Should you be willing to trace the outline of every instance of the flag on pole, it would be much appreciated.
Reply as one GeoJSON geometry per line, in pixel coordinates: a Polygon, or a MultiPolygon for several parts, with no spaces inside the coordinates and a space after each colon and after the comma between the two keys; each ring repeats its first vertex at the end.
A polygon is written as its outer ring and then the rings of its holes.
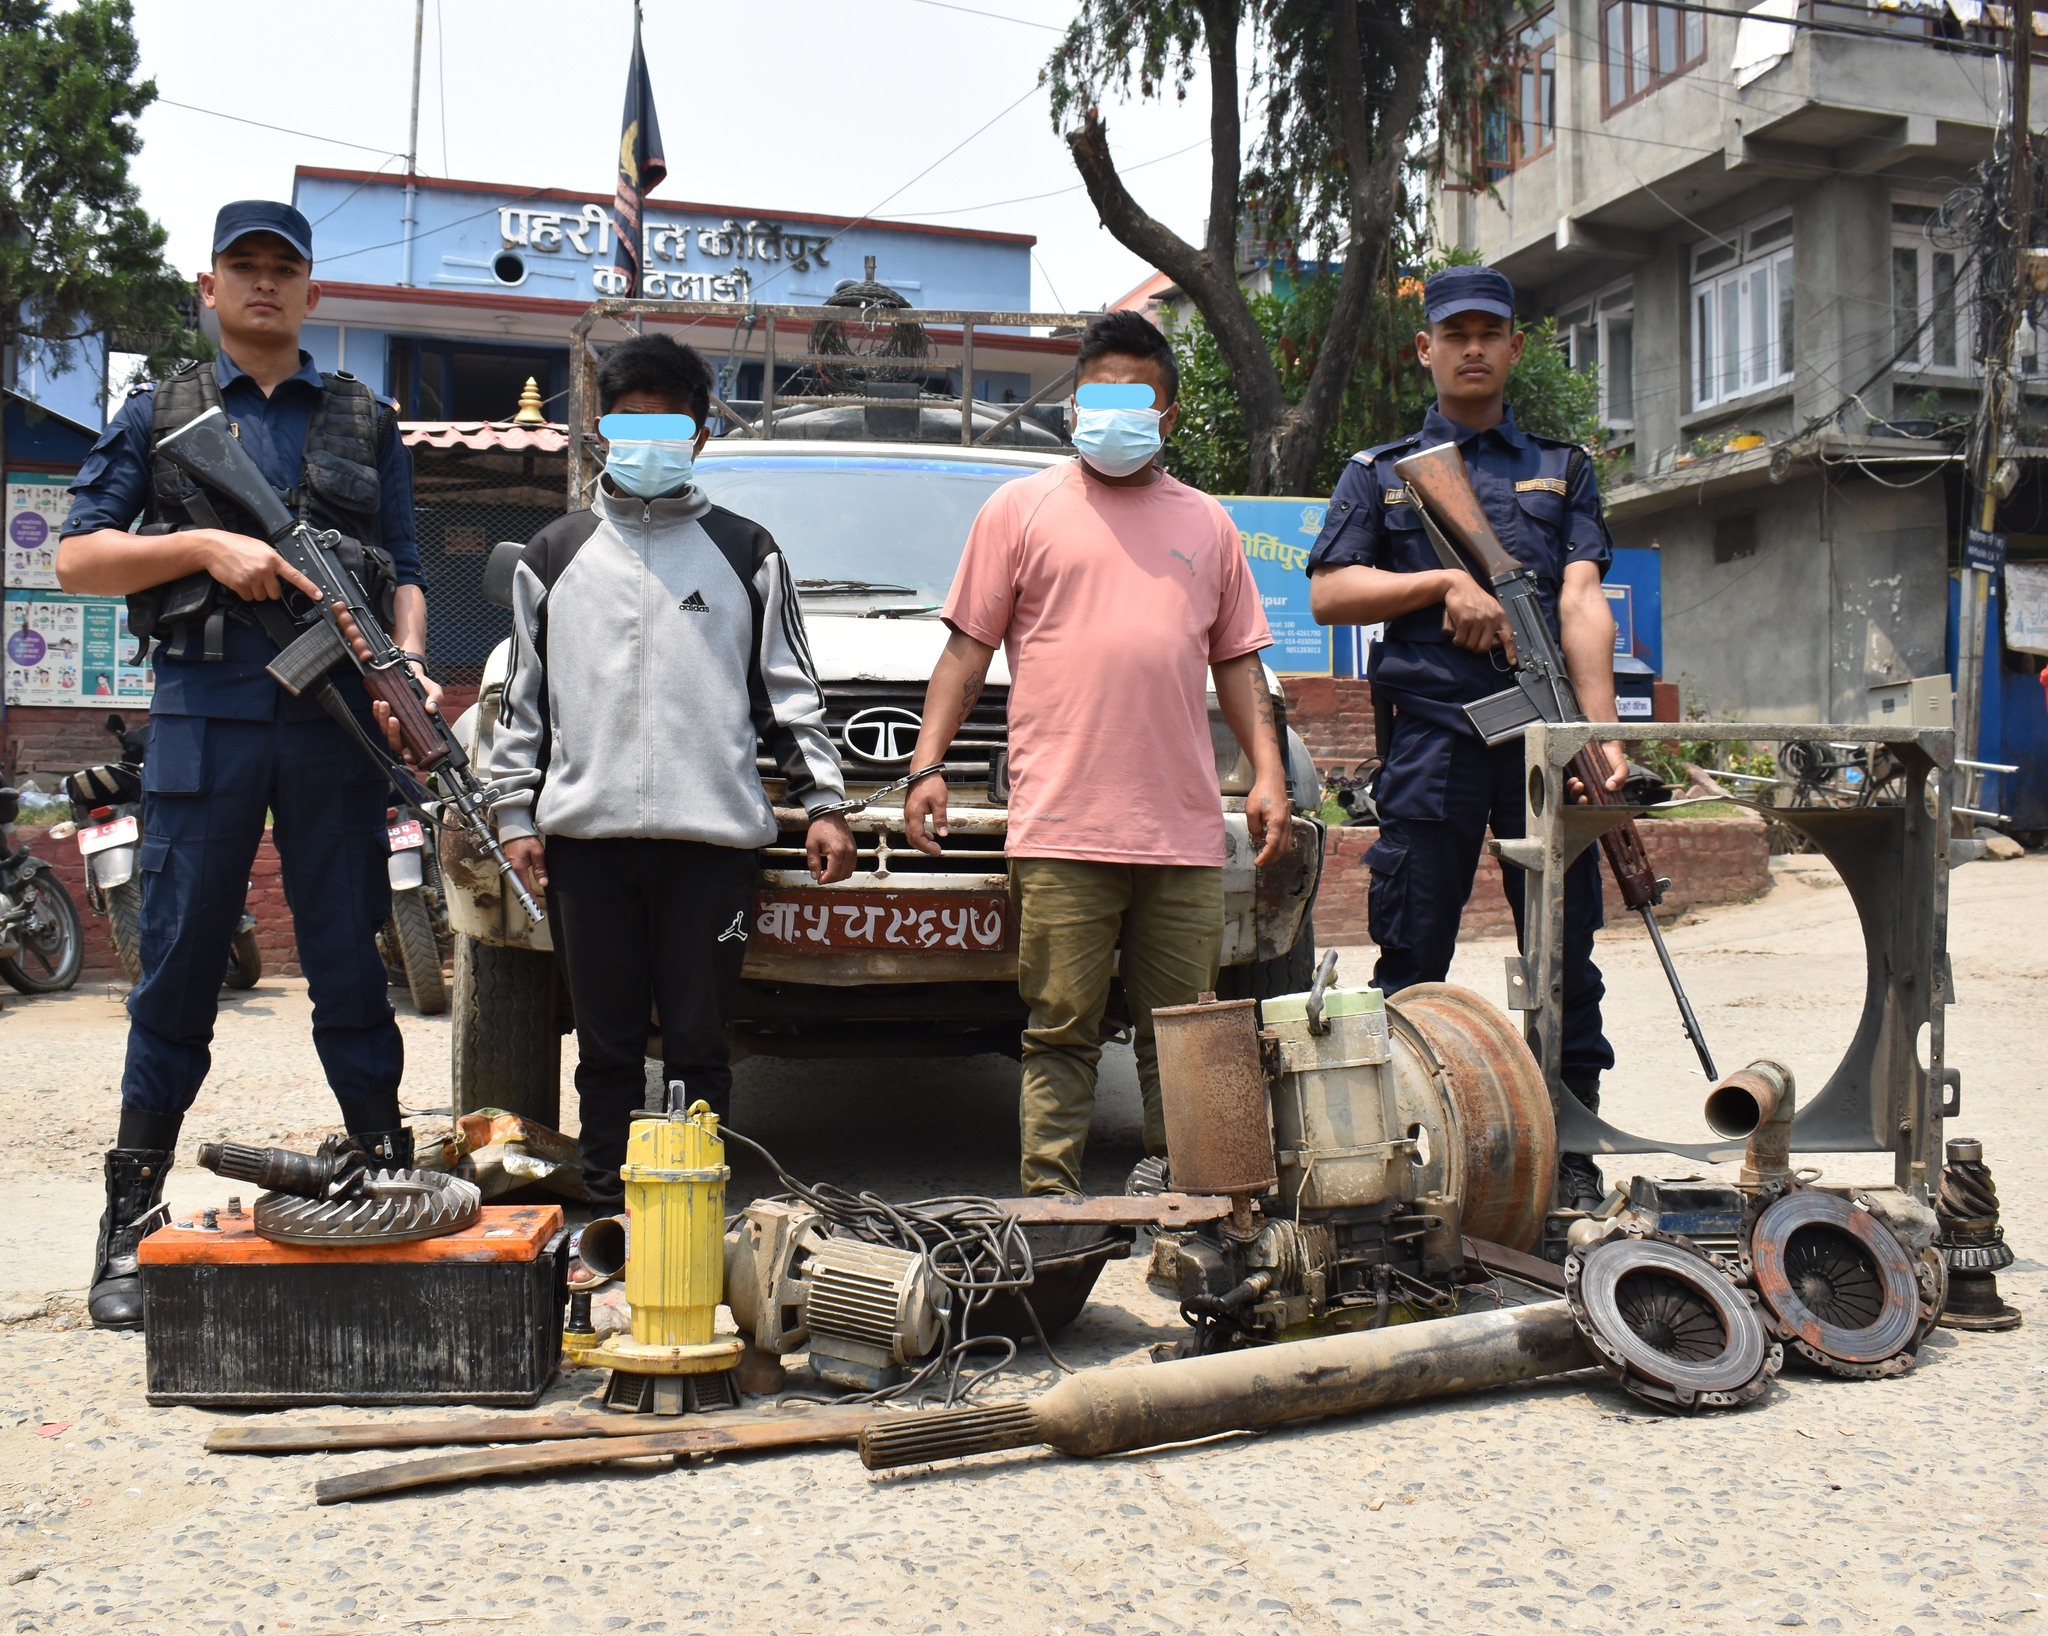
{"type": "Polygon", "coordinates": [[[635,299],[641,294],[642,212],[645,197],[665,179],[667,172],[650,79],[641,41],[640,8],[636,0],[633,48],[625,96],[614,207],[616,247],[614,266],[623,276],[624,292],[635,299]]]}

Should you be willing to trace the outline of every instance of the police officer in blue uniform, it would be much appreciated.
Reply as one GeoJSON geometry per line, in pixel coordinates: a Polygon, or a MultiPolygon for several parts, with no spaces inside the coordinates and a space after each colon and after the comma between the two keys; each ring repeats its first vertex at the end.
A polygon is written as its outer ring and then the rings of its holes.
{"type": "MultiPolygon", "coordinates": [[[[1415,435],[1355,455],[1340,478],[1309,561],[1314,615],[1320,623],[1385,624],[1369,664],[1385,762],[1375,792],[1381,835],[1370,851],[1369,930],[1380,950],[1375,981],[1388,994],[1446,977],[1486,831],[1505,839],[1524,835],[1523,750],[1518,740],[1488,749],[1460,708],[1506,686],[1507,623],[1498,601],[1469,574],[1443,568],[1393,466],[1410,453],[1445,443],[1459,445],[1473,490],[1506,550],[1537,573],[1543,603],[1581,704],[1592,720],[1615,720],[1612,660],[1615,627],[1600,585],[1613,551],[1590,461],[1578,447],[1522,431],[1505,401],[1508,373],[1523,351],[1510,282],[1491,268],[1453,267],[1430,276],[1424,294],[1427,329],[1416,337],[1418,359],[1432,375],[1439,396],[1415,435]]],[[[1562,1077],[1569,1092],[1597,1111],[1601,1073],[1614,1062],[1601,1022],[1602,978],[1591,956],[1602,912],[1598,849],[1587,849],[1567,877],[1562,1077]]],[[[1561,1163],[1559,1199],[1585,1208],[1601,1197],[1600,1173],[1587,1156],[1566,1154],[1561,1163]]],[[[1519,932],[1525,911],[1522,873],[1504,867],[1503,885],[1519,932]]],[[[1603,747],[1614,788],[1626,777],[1626,762],[1612,744],[1603,747]]]]}
{"type": "MultiPolygon", "coordinates": [[[[354,1141],[378,1165],[409,1165],[412,1145],[397,1103],[404,1056],[374,935],[389,913],[385,778],[359,741],[311,699],[287,696],[265,672],[277,650],[248,615],[250,603],[279,597],[283,586],[318,595],[227,502],[205,494],[154,452],[159,441],[217,403],[257,465],[296,513],[357,543],[345,551],[423,680],[426,608],[413,518],[411,469],[390,406],[348,374],[319,372],[297,343],[318,298],[307,220],[287,204],[245,200],[221,208],[199,296],[220,321],[220,356],[131,394],[79,470],[56,564],[67,591],[129,597],[131,629],[157,641],[150,744],[144,775],[140,955],[143,974],[127,1000],[131,1020],[117,1139],[105,1162],[107,1195],[88,1310],[97,1327],[138,1328],[142,1318],[136,1244],[152,1229],[183,1118],[207,1073],[220,984],[254,856],[269,813],[308,985],[316,1050],[354,1141]]],[[[347,673],[337,685],[359,728],[379,728],[359,681],[347,673]]]]}

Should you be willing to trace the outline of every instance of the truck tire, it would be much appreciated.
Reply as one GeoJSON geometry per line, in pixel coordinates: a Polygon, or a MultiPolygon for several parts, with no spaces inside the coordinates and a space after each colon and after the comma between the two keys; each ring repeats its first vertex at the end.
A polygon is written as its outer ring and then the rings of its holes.
{"type": "Polygon", "coordinates": [[[264,964],[255,926],[237,930],[231,941],[224,984],[235,991],[252,989],[262,976],[264,964]]]}
{"type": "Polygon", "coordinates": [[[407,984],[416,1009],[423,1015],[438,1015],[448,1009],[448,997],[430,907],[424,890],[405,890],[391,894],[391,916],[407,984]]]}
{"type": "Polygon", "coordinates": [[[140,880],[131,880],[106,890],[105,897],[109,938],[121,969],[131,983],[139,981],[141,976],[139,920],[142,892],[140,880]]]}
{"type": "Polygon", "coordinates": [[[552,954],[482,943],[458,932],[455,940],[452,1045],[453,1108],[458,1115],[490,1106],[521,1115],[553,1129],[559,1127],[561,1039],[557,1024],[559,976],[552,954]]]}
{"type": "Polygon", "coordinates": [[[1305,915],[1295,945],[1283,955],[1241,966],[1223,968],[1218,972],[1217,993],[1219,999],[1265,999],[1308,990],[1314,979],[1316,953],[1312,911],[1305,915]]]}

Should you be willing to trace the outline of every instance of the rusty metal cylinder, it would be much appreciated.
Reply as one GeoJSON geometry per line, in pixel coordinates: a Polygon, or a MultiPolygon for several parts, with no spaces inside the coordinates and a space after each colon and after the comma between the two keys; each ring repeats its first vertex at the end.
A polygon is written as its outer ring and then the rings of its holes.
{"type": "Polygon", "coordinates": [[[1797,1102],[1792,1070],[1772,1060],[1758,1060],[1721,1080],[1708,1094],[1704,1108],[1705,1119],[1717,1137],[1749,1138],[1739,1182],[1746,1187],[1790,1175],[1791,1134],[1797,1102]]]}
{"type": "Polygon", "coordinates": [[[1155,1008],[1152,1015],[1172,1179],[1176,1190],[1192,1193],[1258,1195],[1273,1187],[1277,1180],[1268,1091],[1260,1060],[1255,1001],[1220,1001],[1206,992],[1195,1005],[1155,1008]]]}
{"type": "Polygon", "coordinates": [[[582,1229],[578,1242],[578,1254],[586,1273],[601,1279],[616,1277],[625,1270],[628,1258],[628,1219],[625,1215],[597,1217],[582,1229]]]}

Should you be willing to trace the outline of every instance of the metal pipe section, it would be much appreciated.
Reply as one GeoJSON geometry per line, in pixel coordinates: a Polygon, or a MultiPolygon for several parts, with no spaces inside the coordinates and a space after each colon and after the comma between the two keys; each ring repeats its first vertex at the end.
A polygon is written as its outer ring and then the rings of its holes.
{"type": "Polygon", "coordinates": [[[868,1470],[881,1470],[1043,1443],[1069,1455],[1094,1456],[1215,1435],[1453,1396],[1591,1367],[1595,1364],[1564,1301],[1551,1302],[1142,1366],[1099,1367],[1081,1371],[1029,1402],[892,1417],[861,1433],[861,1458],[868,1470]]]}
{"type": "Polygon", "coordinates": [[[1277,1183],[1277,1173],[1267,1087],[1260,1059],[1256,1002],[1249,1000],[1220,1001],[1208,992],[1195,1005],[1155,1008],[1153,1015],[1165,1129],[1174,1186],[1193,1194],[1260,1195],[1277,1183]]]}
{"type": "Polygon", "coordinates": [[[1792,1126],[1796,1107],[1794,1076],[1788,1066],[1762,1058],[1721,1081],[1707,1095],[1704,1111],[1708,1125],[1721,1138],[1749,1138],[1739,1181],[1748,1188],[1789,1176],[1792,1126]]]}
{"type": "Polygon", "coordinates": [[[583,1228],[578,1241],[578,1256],[587,1272],[605,1280],[616,1277],[626,1269],[628,1248],[628,1216],[620,1215],[596,1218],[583,1228]]]}

